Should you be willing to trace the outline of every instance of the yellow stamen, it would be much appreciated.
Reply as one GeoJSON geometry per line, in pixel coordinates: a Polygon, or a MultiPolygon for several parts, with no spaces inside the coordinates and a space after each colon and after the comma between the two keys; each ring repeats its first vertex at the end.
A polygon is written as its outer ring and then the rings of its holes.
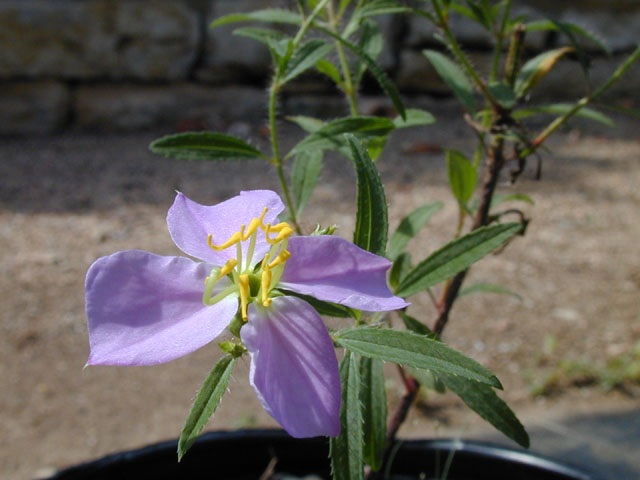
{"type": "Polygon", "coordinates": [[[238,283],[240,296],[241,306],[241,315],[244,322],[247,322],[248,319],[247,310],[249,291],[249,275],[244,274],[238,276],[238,283]]]}
{"type": "Polygon", "coordinates": [[[263,224],[264,217],[269,209],[266,206],[260,216],[260,217],[252,219],[249,224],[249,227],[246,232],[242,237],[242,240],[245,241],[252,235],[253,235],[260,226],[263,230],[267,227],[263,224]]]}
{"type": "Polygon", "coordinates": [[[268,296],[271,285],[272,273],[268,270],[263,270],[261,278],[261,299],[263,307],[269,307],[272,301],[268,296]]]}
{"type": "Polygon", "coordinates": [[[293,232],[293,230],[285,221],[275,226],[271,227],[268,225],[266,226],[271,228],[268,228],[265,232],[265,237],[268,243],[272,245],[279,243],[290,236],[293,232]],[[273,239],[269,238],[269,232],[271,231],[278,232],[278,235],[273,239]]]}
{"type": "Polygon", "coordinates": [[[268,268],[269,270],[287,261],[291,254],[290,252],[286,250],[282,250],[272,262],[268,264],[268,268]]]}
{"type": "Polygon", "coordinates": [[[217,246],[212,243],[212,234],[208,234],[207,243],[209,247],[216,251],[221,251],[226,249],[234,245],[242,239],[242,231],[238,231],[231,236],[228,241],[218,246],[217,246]]]}
{"type": "Polygon", "coordinates": [[[239,262],[235,259],[230,259],[221,269],[216,280],[216,281],[229,274],[234,268],[237,264],[239,262]]]}

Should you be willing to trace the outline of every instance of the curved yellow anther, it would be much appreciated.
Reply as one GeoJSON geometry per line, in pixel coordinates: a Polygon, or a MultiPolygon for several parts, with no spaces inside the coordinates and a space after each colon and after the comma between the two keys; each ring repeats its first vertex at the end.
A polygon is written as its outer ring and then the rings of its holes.
{"type": "Polygon", "coordinates": [[[270,255],[268,252],[263,259],[261,267],[262,270],[268,270],[269,267],[268,266],[270,255]]]}
{"type": "Polygon", "coordinates": [[[216,280],[216,281],[227,275],[234,269],[238,262],[236,259],[229,259],[221,269],[216,280]]]}
{"type": "Polygon", "coordinates": [[[216,251],[221,251],[226,249],[234,245],[242,240],[242,230],[245,228],[242,228],[241,231],[235,232],[226,242],[222,244],[217,246],[212,243],[212,234],[208,234],[207,243],[209,247],[216,251]]]}
{"type": "Polygon", "coordinates": [[[270,269],[287,261],[291,254],[288,250],[282,250],[271,263],[269,263],[267,268],[270,269]]]}
{"type": "Polygon", "coordinates": [[[282,241],[287,238],[293,233],[293,229],[285,222],[283,222],[275,226],[266,225],[268,226],[265,232],[265,238],[269,244],[274,245],[282,241]],[[269,234],[271,231],[278,232],[278,234],[274,239],[269,238],[269,234]]]}
{"type": "Polygon", "coordinates": [[[272,300],[268,296],[271,285],[272,275],[271,271],[267,270],[263,270],[261,278],[261,299],[263,307],[269,307],[272,300]]]}
{"type": "Polygon", "coordinates": [[[238,276],[238,283],[240,296],[241,306],[241,315],[244,322],[248,321],[247,309],[249,293],[249,275],[245,274],[238,276]]]}

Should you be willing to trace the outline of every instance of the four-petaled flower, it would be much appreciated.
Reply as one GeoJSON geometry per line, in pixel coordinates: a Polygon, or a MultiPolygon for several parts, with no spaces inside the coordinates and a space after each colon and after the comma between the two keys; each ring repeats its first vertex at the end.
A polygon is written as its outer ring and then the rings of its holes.
{"type": "Polygon", "coordinates": [[[405,301],[392,295],[386,284],[386,271],[391,264],[388,260],[365,251],[345,240],[334,236],[291,236],[292,228],[285,222],[275,223],[284,206],[275,192],[259,190],[246,192],[214,206],[203,206],[178,193],[166,217],[173,242],[184,252],[203,261],[197,262],[184,257],[165,257],[138,250],[123,251],[98,259],[89,269],[86,279],[86,308],[91,351],[87,364],[120,365],[150,365],[169,361],[195,351],[221,334],[238,313],[244,322],[239,335],[251,358],[250,381],[264,407],[293,437],[334,436],[339,433],[340,385],[338,367],[332,341],[321,318],[313,307],[299,297],[287,295],[288,291],[366,311],[390,311],[407,306],[405,301]]]}

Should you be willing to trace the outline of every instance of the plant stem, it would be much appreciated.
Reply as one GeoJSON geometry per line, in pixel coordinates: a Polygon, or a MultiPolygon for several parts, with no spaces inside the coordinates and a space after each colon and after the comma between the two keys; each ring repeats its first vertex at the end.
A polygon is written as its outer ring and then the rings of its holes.
{"type": "Polygon", "coordinates": [[[618,68],[605,83],[598,88],[592,95],[584,97],[577,102],[568,112],[552,121],[543,132],[538,135],[533,141],[530,147],[524,150],[520,156],[523,157],[530,155],[546,141],[548,137],[573,116],[590,103],[598,98],[610,88],[613,84],[619,80],[640,56],[640,45],[636,49],[618,68]]]}
{"type": "Polygon", "coordinates": [[[279,89],[279,77],[277,73],[269,90],[269,110],[268,108],[270,135],[273,155],[272,162],[276,168],[290,216],[290,219],[293,224],[294,228],[298,234],[303,234],[297,220],[295,210],[284,173],[282,159],[280,154],[279,145],[277,134],[276,115],[276,111],[277,93],[279,89]]]}
{"type": "Polygon", "coordinates": [[[510,14],[512,4],[512,0],[507,0],[504,9],[499,32],[497,33],[496,44],[494,48],[490,78],[490,82],[495,82],[497,79],[500,59],[503,47],[504,37],[507,24],[510,14]]]}
{"type": "Polygon", "coordinates": [[[448,21],[445,17],[441,7],[437,0],[432,0],[432,4],[436,13],[438,20],[438,25],[442,30],[454,55],[459,63],[464,69],[467,74],[481,91],[485,97],[491,104],[494,109],[498,110],[502,109],[499,104],[484,82],[480,77],[471,64],[462,50],[451,31],[449,27],[448,21]]]}
{"type": "MultiPolygon", "coordinates": [[[[337,40],[334,40],[335,45],[344,80],[344,86],[343,90],[348,100],[351,116],[358,116],[358,111],[356,93],[354,90],[352,76],[346,57],[342,43],[337,40]]],[[[336,35],[340,35],[337,24],[337,19],[335,15],[332,2],[327,4],[327,11],[329,18],[329,22],[331,29],[336,35]]]]}

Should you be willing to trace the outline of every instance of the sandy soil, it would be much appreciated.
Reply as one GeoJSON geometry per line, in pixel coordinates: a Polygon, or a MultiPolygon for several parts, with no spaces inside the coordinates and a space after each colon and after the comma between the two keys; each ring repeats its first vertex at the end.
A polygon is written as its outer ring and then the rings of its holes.
{"type": "MultiPolygon", "coordinates": [[[[83,300],[84,272],[95,258],[123,249],[138,248],[161,254],[180,254],[166,232],[165,215],[177,189],[204,204],[213,204],[248,188],[277,188],[274,173],[260,163],[201,164],[160,159],[146,152],[146,144],[158,135],[95,136],[67,135],[55,138],[1,141],[0,148],[0,286],[3,295],[0,313],[0,434],[5,440],[0,451],[0,478],[29,478],[50,474],[57,468],[117,451],[177,436],[195,393],[220,354],[215,344],[169,364],[139,368],[94,367],[83,369],[88,352],[83,300]]],[[[522,300],[502,295],[472,295],[459,300],[444,340],[496,371],[505,386],[505,397],[527,425],[570,412],[612,411],[633,405],[634,399],[617,391],[606,395],[598,387],[564,389],[552,397],[537,399],[530,395],[532,380],[561,359],[585,359],[597,365],[630,349],[640,338],[640,190],[640,146],[636,124],[599,136],[575,131],[555,137],[552,156],[544,155],[544,179],[535,182],[531,165],[515,187],[502,183],[499,191],[528,193],[537,203],[524,209],[533,219],[527,235],[476,267],[470,280],[501,283],[520,293],[522,300]],[[558,346],[544,355],[544,335],[553,335],[558,346]]],[[[394,228],[406,212],[428,201],[445,200],[447,205],[410,246],[417,260],[452,237],[456,212],[446,185],[442,153],[410,153],[417,142],[468,148],[465,126],[447,121],[430,130],[398,132],[380,163],[394,228]]],[[[310,230],[316,223],[340,225],[339,235],[350,237],[355,194],[352,168],[344,159],[329,158],[303,225],[310,230]]],[[[482,422],[449,396],[429,396],[421,409],[416,409],[402,432],[410,436],[461,434],[482,422]]],[[[235,371],[228,394],[207,429],[274,426],[248,385],[246,363],[235,371]]],[[[427,298],[417,297],[409,312],[428,321],[434,316],[427,298]]],[[[387,388],[392,402],[397,399],[401,388],[391,369],[387,388]]],[[[260,143],[258,128],[247,130],[260,143]]]]}

